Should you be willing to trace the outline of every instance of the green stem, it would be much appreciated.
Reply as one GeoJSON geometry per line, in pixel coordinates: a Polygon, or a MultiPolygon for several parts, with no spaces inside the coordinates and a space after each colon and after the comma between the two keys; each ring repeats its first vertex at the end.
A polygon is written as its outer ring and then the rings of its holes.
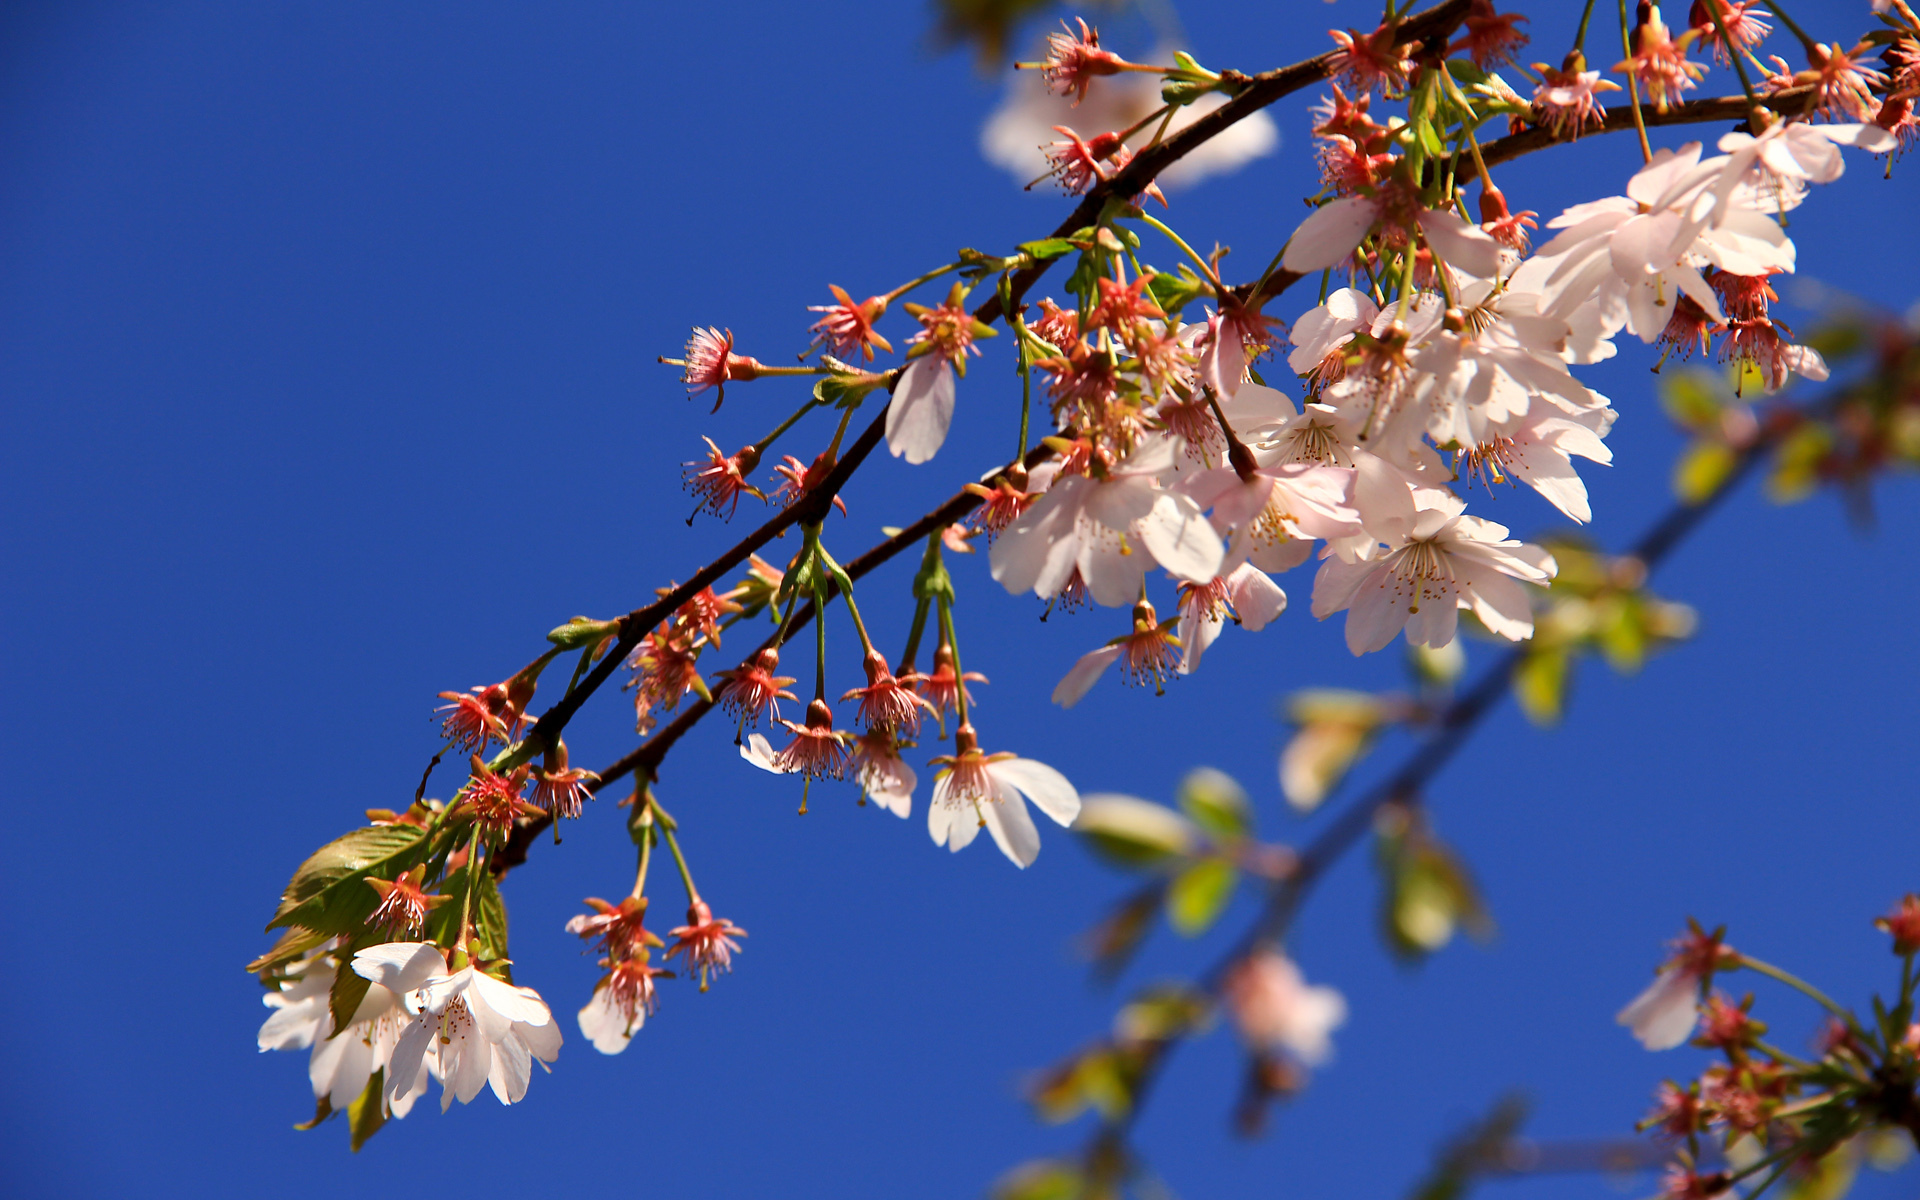
{"type": "Polygon", "coordinates": [[[638,853],[638,862],[635,881],[630,895],[636,899],[643,896],[650,865],[652,847],[655,840],[652,803],[648,800],[643,802],[643,812],[636,818],[644,830],[638,853]]]}
{"type": "Polygon", "coordinates": [[[1812,1069],[1812,1065],[1805,1060],[1785,1052],[1767,1042],[1755,1040],[1754,1047],[1780,1061],[1788,1063],[1803,1071],[1812,1069]]]}
{"type": "Polygon", "coordinates": [[[1032,382],[1031,373],[1031,347],[1028,340],[1029,336],[1023,317],[1016,313],[1012,318],[1016,331],[1018,350],[1018,369],[1022,383],[1022,405],[1019,426],[1019,450],[1012,461],[1023,464],[1028,446],[1032,382]]]}
{"type": "MultiPolygon", "coordinates": [[[[1705,5],[1720,36],[1738,76],[1743,92],[1751,109],[1759,107],[1761,103],[1755,94],[1745,66],[1725,23],[1720,4],[1715,0],[1708,0],[1705,5]]],[[[1763,131],[1756,128],[1752,131],[1756,136],[1763,131]]]]}
{"type": "Polygon", "coordinates": [[[814,622],[816,630],[816,683],[815,700],[824,701],[825,695],[825,664],[827,649],[825,626],[825,596],[817,593],[815,599],[815,605],[818,615],[814,622]]]}
{"type": "Polygon", "coordinates": [[[660,819],[660,827],[679,872],[689,899],[690,905],[699,901],[700,897],[681,849],[678,844],[676,834],[677,825],[649,795],[649,802],[660,819]]]}
{"type": "Polygon", "coordinates": [[[1853,1013],[1838,1004],[1814,986],[1779,968],[1754,958],[1742,952],[1738,956],[1738,965],[1764,975],[1803,993],[1834,1015],[1842,1019],[1852,1028],[1859,1030],[1853,1013]]]}
{"type": "Polygon", "coordinates": [[[1164,223],[1143,211],[1138,218],[1161,233],[1175,243],[1200,269],[1204,276],[1214,287],[1217,295],[1223,286],[1212,265],[1196,251],[1179,235],[1164,223]]]}
{"type": "Polygon", "coordinates": [[[920,599],[917,604],[905,649],[900,660],[900,671],[904,673],[913,669],[926,621],[930,605],[930,599],[920,599]]]}
{"type": "Polygon", "coordinates": [[[1584,43],[1588,28],[1589,22],[1595,6],[1595,0],[1586,0],[1581,19],[1577,30],[1573,50],[1577,52],[1583,53],[1584,43]]]}
{"type": "Polygon", "coordinates": [[[937,268],[914,278],[885,294],[883,298],[890,303],[907,292],[935,279],[959,269],[962,264],[954,262],[937,268]]]}
{"type": "Polygon", "coordinates": [[[1160,119],[1164,116],[1171,116],[1171,106],[1164,105],[1150,113],[1118,135],[1119,140],[1123,142],[1154,121],[1160,119]]]}
{"type": "Polygon", "coordinates": [[[1775,0],[1767,0],[1767,7],[1789,30],[1801,43],[1810,56],[1821,45],[1804,31],[1782,8],[1775,0]]]}
{"type": "Polygon", "coordinates": [[[953,623],[950,604],[943,600],[939,604],[939,612],[944,640],[949,649],[956,682],[956,704],[959,726],[969,725],[967,690],[953,623]]]}
{"type": "Polygon", "coordinates": [[[571,694],[582,675],[590,665],[595,645],[587,645],[583,650],[568,684],[563,692],[563,696],[571,694]]]}
{"type": "Polygon", "coordinates": [[[866,627],[850,590],[841,587],[841,596],[848,609],[865,653],[870,655],[875,651],[866,627]]]}
{"type": "Polygon", "coordinates": [[[475,894],[480,871],[479,865],[481,842],[480,827],[476,822],[468,848],[466,885],[463,889],[461,921],[455,948],[456,956],[455,966],[470,965],[473,956],[470,949],[470,938],[475,894]],[[463,956],[468,960],[464,965],[458,961],[463,956]]]}
{"type": "Polygon", "coordinates": [[[818,400],[810,399],[753,446],[755,453],[763,455],[776,440],[787,432],[809,412],[821,405],[818,400]]]}
{"type": "Polygon", "coordinates": [[[837,462],[839,450],[853,413],[859,405],[850,403],[845,409],[842,417],[827,451],[828,462],[837,462]]]}
{"type": "MultiPolygon", "coordinates": [[[[1630,101],[1636,129],[1643,154],[1643,161],[1650,163],[1652,155],[1640,103],[1637,73],[1630,69],[1626,72],[1629,80],[1630,101]]],[[[1619,12],[1623,50],[1626,59],[1630,65],[1634,55],[1631,41],[1629,20],[1626,0],[1619,0],[1619,12]]]]}

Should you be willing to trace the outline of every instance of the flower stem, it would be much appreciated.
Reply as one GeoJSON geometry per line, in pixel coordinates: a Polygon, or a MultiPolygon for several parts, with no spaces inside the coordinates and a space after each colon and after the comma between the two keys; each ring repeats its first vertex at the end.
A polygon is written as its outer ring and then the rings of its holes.
{"type": "Polygon", "coordinates": [[[911,279],[886,294],[883,299],[890,303],[902,295],[925,283],[957,270],[962,264],[954,262],[942,266],[911,279]]]}
{"type": "Polygon", "coordinates": [[[818,400],[810,398],[791,415],[778,425],[768,434],[753,445],[755,453],[763,455],[776,440],[787,432],[809,412],[821,405],[818,400]]]}
{"type": "Polygon", "coordinates": [[[1811,56],[1820,45],[1794,21],[1775,0],[1767,0],[1767,7],[1789,30],[1800,42],[1804,50],[1811,56]]]}
{"type": "Polygon", "coordinates": [[[930,605],[929,599],[920,599],[917,604],[906,645],[900,661],[900,669],[903,674],[913,669],[919,646],[923,633],[930,605]]]}
{"type": "Polygon", "coordinates": [[[654,831],[654,811],[649,792],[643,787],[636,794],[636,803],[640,805],[642,811],[634,818],[644,831],[638,850],[638,861],[634,885],[630,894],[635,899],[643,896],[650,864],[652,846],[656,839],[654,831]]]}
{"type": "Polygon", "coordinates": [[[1788,972],[1741,952],[1738,957],[1740,966],[1764,975],[1801,992],[1857,1030],[1858,1028],[1854,1015],[1818,989],[1788,972]]]}
{"type": "Polygon", "coordinates": [[[1200,269],[1204,276],[1214,287],[1217,295],[1223,286],[1212,265],[1196,251],[1179,235],[1167,225],[1143,211],[1138,218],[1161,233],[1175,243],[1200,269]]]}
{"type": "Polygon", "coordinates": [[[938,603],[943,639],[949,650],[956,683],[956,706],[959,726],[969,725],[967,693],[964,674],[954,629],[950,604],[943,599],[938,603]]]}
{"type": "MultiPolygon", "coordinates": [[[[825,701],[825,664],[827,648],[825,613],[821,610],[814,621],[816,632],[816,678],[815,701],[825,701]]],[[[817,604],[816,608],[824,607],[817,604]]]]}
{"type": "Polygon", "coordinates": [[[1123,142],[1141,130],[1154,121],[1171,115],[1171,106],[1162,105],[1122,132],[1118,136],[1119,141],[1123,142]]]}
{"type": "Polygon", "coordinates": [[[689,899],[690,905],[699,901],[700,897],[682,851],[678,844],[676,834],[677,824],[652,797],[649,791],[648,802],[661,821],[659,826],[673,857],[689,899]]]}
{"type": "Polygon", "coordinates": [[[1032,380],[1031,350],[1028,331],[1022,315],[1016,312],[1010,316],[1015,329],[1018,352],[1018,370],[1022,383],[1022,403],[1019,426],[1019,449],[1012,461],[1016,463],[1024,462],[1028,446],[1032,380]]]}
{"type": "MultiPolygon", "coordinates": [[[[1722,40],[1728,51],[1728,56],[1734,66],[1745,96],[1751,109],[1760,107],[1760,101],[1756,96],[1744,62],[1736,49],[1732,38],[1725,23],[1720,3],[1716,0],[1707,0],[1705,5],[1722,40]]],[[[1756,136],[1763,131],[1756,127],[1752,130],[1756,136]]]]}
{"type": "Polygon", "coordinates": [[[870,654],[874,653],[874,647],[850,589],[841,588],[841,596],[848,609],[865,653],[870,654]]]}
{"type": "Polygon", "coordinates": [[[1619,0],[1619,11],[1622,43],[1626,61],[1632,111],[1644,161],[1650,163],[1652,155],[1640,103],[1637,73],[1631,69],[1634,53],[1631,41],[1629,20],[1626,0],[1619,0]]]}
{"type": "Polygon", "coordinates": [[[1595,0],[1586,0],[1581,19],[1577,29],[1573,50],[1578,53],[1583,53],[1584,43],[1588,28],[1589,22],[1595,6],[1595,0]]]}

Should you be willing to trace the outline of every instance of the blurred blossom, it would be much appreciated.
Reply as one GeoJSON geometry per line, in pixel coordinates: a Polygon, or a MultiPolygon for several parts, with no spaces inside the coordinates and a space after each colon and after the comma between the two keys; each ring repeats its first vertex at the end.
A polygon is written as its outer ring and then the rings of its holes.
{"type": "MultiPolygon", "coordinates": [[[[1094,83],[1081,104],[1050,92],[1040,71],[1013,72],[1003,100],[989,117],[981,135],[981,151],[990,162],[1009,171],[1023,185],[1050,170],[1042,146],[1057,139],[1053,126],[1066,124],[1087,134],[1125,130],[1160,106],[1160,78],[1143,73],[1102,78],[1094,83]]],[[[1250,160],[1271,154],[1279,147],[1279,133],[1269,114],[1254,112],[1159,174],[1156,181],[1164,187],[1182,187],[1237,170],[1250,160]]],[[[1222,95],[1208,95],[1176,111],[1168,135],[1175,133],[1227,101],[1222,95]]],[[[1152,139],[1153,126],[1128,139],[1136,150],[1152,139]]],[[[1172,61],[1171,49],[1157,49],[1148,61],[1163,63],[1172,61]]]]}

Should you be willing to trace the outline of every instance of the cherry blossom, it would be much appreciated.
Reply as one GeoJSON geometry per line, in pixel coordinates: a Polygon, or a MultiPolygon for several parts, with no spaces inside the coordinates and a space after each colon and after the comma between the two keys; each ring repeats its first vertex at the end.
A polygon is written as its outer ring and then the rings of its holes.
{"type": "Polygon", "coordinates": [[[902,818],[910,816],[912,795],[917,782],[917,775],[900,757],[899,746],[891,732],[879,731],[862,734],[854,744],[854,778],[861,786],[863,799],[872,800],[877,806],[902,818]]]}
{"type": "Polygon", "coordinates": [[[956,732],[955,755],[933,759],[942,769],[936,778],[929,808],[929,831],[933,841],[957,852],[971,843],[983,827],[1006,856],[1023,869],[1036,860],[1040,847],[1039,835],[1022,799],[1023,795],[1059,825],[1070,826],[1080,811],[1080,796],[1063,775],[1047,765],[1007,753],[983,754],[971,725],[962,725],[956,732]]]}
{"type": "Polygon", "coordinates": [[[1585,70],[1583,60],[1578,66],[1563,70],[1555,69],[1546,64],[1534,64],[1542,79],[1532,98],[1532,116],[1534,123],[1547,128],[1557,140],[1575,140],[1591,126],[1598,127],[1605,121],[1598,96],[1603,92],[1621,90],[1619,85],[1603,79],[1600,70],[1585,70]]]}
{"type": "Polygon", "coordinates": [[[684,956],[682,964],[690,975],[698,974],[701,991],[707,990],[710,974],[731,971],[731,955],[741,950],[734,938],[747,936],[746,932],[727,919],[715,917],[706,902],[696,897],[689,906],[686,925],[670,930],[668,935],[676,940],[666,953],[666,957],[684,956]]]}
{"type": "Polygon", "coordinates": [[[672,977],[672,972],[650,966],[644,954],[637,958],[625,960],[602,960],[601,965],[609,970],[596,985],[589,1002],[577,1013],[577,1022],[582,1033],[600,1053],[610,1055],[621,1053],[657,1006],[657,995],[654,980],[659,977],[672,977]]]}
{"type": "MultiPolygon", "coordinates": [[[[273,1011],[259,1031],[257,1040],[260,1051],[310,1049],[309,1074],[316,1100],[323,1100],[331,1111],[344,1111],[362,1095],[373,1073],[388,1068],[393,1049],[408,1019],[397,995],[378,984],[370,985],[347,1027],[337,1035],[328,1002],[336,979],[335,943],[330,941],[287,967],[287,977],[261,999],[273,1011]]],[[[427,1085],[424,1069],[396,1096],[382,1092],[383,1112],[392,1117],[404,1117],[427,1085]]]]}
{"type": "Polygon", "coordinates": [[[1287,1051],[1307,1066],[1320,1065],[1332,1055],[1331,1033],[1346,1020],[1347,1008],[1343,995],[1332,987],[1308,985],[1294,961],[1275,949],[1260,948],[1234,965],[1222,987],[1225,1004],[1243,1038],[1255,1048],[1287,1051]]]}
{"type": "Polygon", "coordinates": [[[1133,608],[1133,631],[1082,657],[1054,689],[1051,699],[1056,704],[1069,709],[1079,702],[1108,667],[1119,661],[1129,683],[1140,684],[1151,682],[1160,691],[1167,677],[1175,672],[1180,656],[1181,642],[1173,632],[1178,620],[1159,621],[1153,606],[1143,598],[1133,608]]]}
{"type": "Polygon", "coordinates": [[[1094,602],[1111,607],[1133,603],[1148,570],[1156,563],[1185,578],[1211,578],[1218,570],[1225,550],[1200,509],[1190,498],[1158,488],[1151,472],[1172,463],[1171,445],[1163,443],[1151,454],[1138,455],[1102,480],[1080,475],[1055,480],[1044,496],[1005,529],[990,550],[993,577],[1014,594],[1029,591],[1045,599],[1060,596],[1076,568],[1094,602]]]}
{"type": "Polygon", "coordinates": [[[456,1097],[466,1104],[488,1086],[504,1105],[519,1101],[528,1087],[533,1059],[550,1064],[557,1056],[562,1039],[542,998],[531,988],[513,986],[469,965],[449,973],[442,948],[428,943],[393,942],[362,949],[354,954],[354,971],[401,997],[411,1020],[392,1051],[389,1097],[408,1095],[422,1065],[429,1062],[442,1084],[443,1113],[456,1097]]]}
{"type": "Polygon", "coordinates": [[[1539,547],[1508,539],[1505,526],[1463,514],[1460,502],[1440,500],[1418,511],[1411,529],[1377,556],[1352,562],[1329,556],[1315,579],[1312,610],[1319,619],[1346,609],[1346,642],[1356,656],[1384,648],[1404,628],[1410,643],[1438,647],[1450,643],[1455,635],[1458,609],[1469,608],[1490,631],[1509,640],[1521,640],[1533,634],[1532,606],[1519,581],[1543,586],[1557,571],[1552,556],[1539,547]]]}
{"type": "Polygon", "coordinates": [[[828,285],[837,302],[831,305],[809,306],[809,310],[825,314],[809,330],[818,336],[814,345],[826,344],[836,356],[848,357],[857,352],[868,362],[873,361],[875,348],[891,353],[892,345],[873,328],[888,306],[887,297],[875,296],[856,304],[847,292],[836,285],[828,285]]]}
{"type": "Polygon", "coordinates": [[[1499,245],[1488,234],[1451,211],[1425,208],[1405,197],[1402,186],[1390,182],[1374,194],[1361,194],[1338,198],[1316,210],[1292,234],[1283,257],[1283,266],[1289,271],[1304,274],[1338,266],[1347,261],[1376,226],[1384,222],[1406,237],[1416,226],[1428,246],[1449,265],[1476,277],[1491,277],[1499,268],[1499,245]]]}
{"type": "Polygon", "coordinates": [[[724,384],[731,381],[750,381],[759,377],[762,366],[756,359],[733,352],[733,335],[731,331],[696,327],[692,332],[681,360],[661,358],[661,362],[683,367],[682,381],[687,385],[690,398],[712,389],[716,396],[713,412],[718,411],[724,399],[724,384]]]}
{"type": "Polygon", "coordinates": [[[1696,926],[1672,944],[1675,952],[1658,971],[1654,981],[1618,1014],[1616,1021],[1627,1027],[1647,1049],[1658,1051],[1679,1046],[1692,1035],[1697,1019],[1699,1001],[1715,972],[1737,962],[1737,954],[1720,943],[1718,934],[1707,935],[1696,926]]]}
{"type": "Polygon", "coordinates": [[[706,459],[683,463],[685,487],[696,497],[699,506],[696,511],[704,510],[715,516],[727,518],[732,516],[742,495],[751,495],[764,501],[765,495],[747,481],[746,475],[758,466],[761,451],[750,445],[730,456],[723,455],[712,439],[703,437],[709,450],[706,459]]]}
{"type": "Polygon", "coordinates": [[[1207,583],[1184,583],[1181,588],[1178,633],[1182,653],[1178,668],[1180,674],[1190,674],[1198,668],[1204,651],[1214,642],[1229,618],[1250,632],[1258,632],[1285,611],[1288,596],[1269,576],[1250,563],[1243,562],[1207,583]]]}
{"type": "MultiPolygon", "coordinates": [[[[1140,72],[1108,77],[1075,105],[1050,91],[1044,78],[1033,72],[1016,72],[1009,82],[1005,96],[981,130],[980,147],[984,157],[1024,183],[1049,167],[1040,146],[1055,127],[1070,120],[1081,128],[1121,130],[1130,128],[1162,105],[1160,78],[1140,72]]],[[[1157,181],[1168,188],[1185,188],[1208,178],[1231,173],[1252,160],[1272,153],[1280,143],[1278,128],[1267,112],[1255,111],[1164,170],[1157,181]]],[[[1168,129],[1172,136],[1226,103],[1227,97],[1212,92],[1176,110],[1168,129]]],[[[1171,49],[1156,49],[1153,58],[1162,62],[1172,57],[1171,49]]],[[[1050,334],[1041,335],[1059,344],[1050,334]]]]}

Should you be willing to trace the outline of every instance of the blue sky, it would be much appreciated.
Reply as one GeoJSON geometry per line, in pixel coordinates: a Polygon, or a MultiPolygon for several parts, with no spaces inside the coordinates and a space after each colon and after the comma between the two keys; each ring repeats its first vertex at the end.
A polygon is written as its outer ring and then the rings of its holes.
{"type": "MultiPolygon", "coordinates": [[[[736,390],[713,418],[656,363],[696,323],[728,326],[768,362],[798,348],[830,281],[865,296],[970,246],[1000,249],[1051,230],[1066,203],[1014,187],[974,149],[996,91],[962,55],[932,52],[920,4],[661,6],[105,5],[8,5],[0,23],[0,403],[4,403],[4,716],[16,747],[0,934],[13,956],[0,1011],[12,1033],[0,1142],[9,1195],[338,1195],[351,1187],[446,1186],[450,1171],[535,1194],[645,1187],[685,1195],[975,1195],[1006,1166],[1076,1145],[1085,1131],[1038,1126],[1016,1098],[1021,1077],[1105,1027],[1117,996],[1089,985],[1072,943],[1125,885],[1051,825],[1039,863],[1020,873],[985,844],[951,857],[908,823],[821,792],[803,821],[790,787],[741,763],[721,728],[703,729],[672,758],[661,784],[709,899],[752,932],[738,970],[703,997],[681,987],[623,1057],[602,1058],[570,1031],[596,970],[560,927],[586,894],[617,895],[632,867],[619,812],[603,803],[508,882],[517,973],[566,1014],[569,1045],[521,1106],[419,1111],[352,1157],[340,1126],[294,1134],[310,1103],[300,1057],[257,1055],[258,987],[241,969],[290,869],[370,807],[402,806],[433,747],[433,693],[504,678],[568,615],[625,612],[722,544],[713,522],[686,527],[678,467],[707,432],[727,447],[761,435],[801,393],[774,382],[736,390]]],[[[1393,1194],[1422,1172],[1434,1143],[1509,1089],[1530,1093],[1540,1136],[1624,1134],[1660,1077],[1699,1067],[1694,1051],[1650,1057],[1611,1023],[1687,914],[1732,922],[1734,941],[1857,1002],[1898,974],[1868,919],[1920,882],[1912,867],[1917,490],[1905,479],[1882,487],[1879,528],[1856,531],[1829,498],[1781,510],[1744,491],[1655,580],[1701,612],[1700,636],[1627,681],[1587,668],[1565,726],[1536,732],[1507,704],[1430,792],[1439,831],[1475,865],[1501,932],[1406,970],[1374,938],[1375,881],[1361,854],[1341,866],[1309,905],[1291,949],[1352,1005],[1336,1059],[1257,1143],[1227,1135],[1237,1051],[1223,1032],[1180,1055],[1140,1133],[1178,1193],[1393,1194]]],[[[1234,632],[1164,698],[1107,684],[1070,713],[1045,698],[1074,657],[1118,631],[1111,612],[1041,623],[972,561],[955,567],[984,741],[1056,764],[1082,788],[1164,797],[1191,765],[1215,764],[1248,784],[1269,837],[1306,837],[1275,787],[1276,700],[1296,686],[1396,684],[1397,651],[1358,661],[1306,612],[1307,574],[1283,578],[1297,608],[1258,638],[1234,632]]],[[[1920,298],[1914,179],[1859,162],[1793,216],[1802,275],[1898,310],[1920,298]]],[[[843,559],[1005,453],[1017,392],[991,347],[933,468],[875,463],[827,531],[843,559]]],[[[1276,107],[1280,153],[1173,199],[1182,231],[1236,246],[1250,275],[1293,226],[1311,189],[1304,93],[1276,107]]],[[[1620,411],[1613,469],[1589,471],[1600,542],[1622,546],[1660,511],[1678,438],[1659,413],[1640,346],[1593,374],[1620,411]]],[[[1182,14],[1202,61],[1254,70],[1320,51],[1324,24],[1371,21],[1367,5],[1189,6],[1182,14]]],[[[1639,156],[1621,137],[1517,162],[1499,174],[1511,202],[1544,212],[1617,191],[1639,156]]],[[[575,763],[597,766],[632,745],[625,705],[608,695],[575,724],[575,763]]],[[[1123,987],[1205,963],[1220,946],[1160,933],[1123,987]]],[[[909,563],[862,590],[889,646],[903,636],[909,563]]],[[[1505,494],[1475,509],[1530,534],[1556,524],[1532,496],[1505,494]]],[[[1762,1010],[1789,1047],[1814,1029],[1811,1007],[1767,990],[1762,1010]]],[[[1554,1198],[1618,1193],[1616,1182],[1584,1177],[1489,1185],[1554,1198]]],[[[1799,5],[1801,22],[1841,37],[1866,6],[1799,5]]],[[[1558,58],[1571,15],[1534,13],[1537,57],[1558,58]]]]}

